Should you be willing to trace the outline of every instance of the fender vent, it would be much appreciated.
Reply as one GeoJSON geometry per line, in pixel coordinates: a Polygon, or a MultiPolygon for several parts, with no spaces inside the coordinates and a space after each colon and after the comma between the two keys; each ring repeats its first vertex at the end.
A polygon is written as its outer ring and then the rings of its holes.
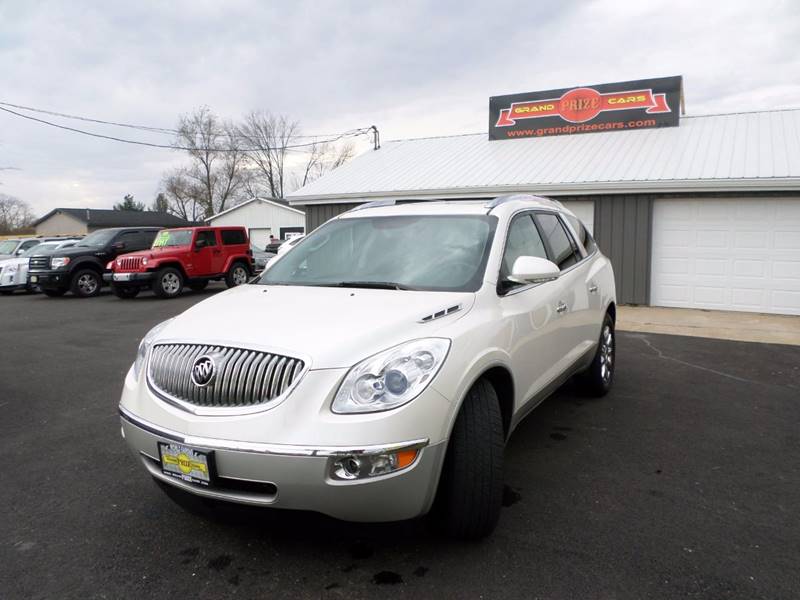
{"type": "Polygon", "coordinates": [[[458,304],[441,310],[423,317],[418,322],[423,323],[429,322],[433,320],[441,318],[459,311],[462,309],[462,305],[458,304]]]}

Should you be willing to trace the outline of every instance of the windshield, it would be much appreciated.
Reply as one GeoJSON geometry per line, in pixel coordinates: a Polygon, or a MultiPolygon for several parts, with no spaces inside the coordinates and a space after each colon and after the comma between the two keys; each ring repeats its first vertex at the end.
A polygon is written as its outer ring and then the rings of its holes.
{"type": "Polygon", "coordinates": [[[46,251],[54,248],[58,246],[58,243],[41,243],[43,244],[38,244],[28,249],[19,256],[25,257],[30,256],[42,251],[46,251]]]}
{"type": "Polygon", "coordinates": [[[12,254],[17,246],[19,242],[18,240],[7,240],[0,243],[0,254],[12,254]]]}
{"type": "Polygon", "coordinates": [[[184,246],[191,244],[192,234],[192,230],[162,230],[157,235],[152,245],[152,248],[184,246]]]}
{"type": "Polygon", "coordinates": [[[107,245],[116,234],[116,230],[100,230],[86,236],[75,246],[88,247],[103,247],[107,245]]]}
{"type": "Polygon", "coordinates": [[[258,283],[268,285],[379,287],[433,291],[476,291],[481,285],[497,219],[487,215],[427,215],[421,216],[346,218],[330,222],[300,241],[259,279],[258,283]]]}

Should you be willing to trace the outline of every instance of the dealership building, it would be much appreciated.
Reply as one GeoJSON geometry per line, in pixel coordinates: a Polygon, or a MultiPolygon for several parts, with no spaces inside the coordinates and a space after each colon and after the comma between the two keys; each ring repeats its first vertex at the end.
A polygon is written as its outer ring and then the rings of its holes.
{"type": "MultiPolygon", "coordinates": [[[[635,119],[621,131],[597,129],[581,134],[549,135],[530,128],[531,137],[489,139],[485,133],[392,141],[359,157],[289,196],[290,204],[305,207],[307,232],[361,203],[382,199],[402,201],[486,199],[509,193],[532,193],[556,198],[582,219],[614,266],[620,303],[800,315],[800,109],[681,117],[674,125],[635,129],[635,119]]],[[[621,94],[596,87],[598,97],[621,94]]],[[[544,92],[564,98],[569,90],[544,92]]],[[[491,115],[490,126],[506,117],[491,115]]],[[[678,104],[672,105],[677,118],[678,104]]]]}

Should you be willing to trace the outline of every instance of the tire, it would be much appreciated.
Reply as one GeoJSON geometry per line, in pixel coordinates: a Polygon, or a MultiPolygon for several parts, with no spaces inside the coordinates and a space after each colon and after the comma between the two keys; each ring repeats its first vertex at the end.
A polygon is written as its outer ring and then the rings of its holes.
{"type": "Polygon", "coordinates": [[[613,384],[616,360],[615,359],[615,325],[610,315],[606,314],[603,323],[596,353],[590,367],[580,375],[579,381],[584,390],[589,394],[596,397],[605,396],[610,390],[613,384]]]}
{"type": "Polygon", "coordinates": [[[92,269],[80,269],[72,275],[70,282],[70,290],[75,296],[83,298],[93,297],[99,295],[102,287],[102,277],[98,272],[92,269]]]}
{"type": "Polygon", "coordinates": [[[198,282],[194,282],[187,285],[192,291],[196,292],[200,292],[206,289],[208,285],[209,281],[202,281],[198,282]]]}
{"type": "Polygon", "coordinates": [[[47,296],[52,298],[57,297],[62,297],[67,291],[63,289],[43,289],[42,292],[47,296]]]}
{"type": "Polygon", "coordinates": [[[495,528],[499,518],[502,504],[504,436],[501,413],[495,389],[488,380],[480,379],[469,391],[456,419],[448,447],[433,513],[433,517],[448,536],[460,539],[477,540],[490,534],[495,528]]]}
{"type": "Polygon", "coordinates": [[[181,293],[184,283],[184,279],[182,274],[179,270],[172,267],[166,267],[159,270],[154,277],[152,284],[152,291],[159,297],[165,299],[175,298],[181,293]]]}
{"type": "Polygon", "coordinates": [[[112,291],[114,295],[121,299],[133,299],[139,294],[140,290],[138,287],[122,286],[112,285],[112,291]]]}
{"type": "Polygon", "coordinates": [[[245,264],[241,262],[234,262],[226,274],[225,278],[225,282],[228,288],[232,288],[242,284],[247,283],[250,275],[249,270],[245,264]]]}

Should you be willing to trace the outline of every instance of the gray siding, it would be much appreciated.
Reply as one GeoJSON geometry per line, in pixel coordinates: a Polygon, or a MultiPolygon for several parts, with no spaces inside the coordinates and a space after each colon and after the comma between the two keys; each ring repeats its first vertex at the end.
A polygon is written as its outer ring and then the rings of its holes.
{"type": "Polygon", "coordinates": [[[350,203],[346,204],[309,205],[305,207],[306,211],[305,221],[306,233],[309,233],[330,219],[357,206],[359,203],[350,203]]]}
{"type": "Polygon", "coordinates": [[[614,269],[618,302],[625,304],[645,304],[649,303],[650,287],[651,241],[653,196],[640,195],[610,195],[594,197],[595,219],[594,223],[595,237],[602,252],[610,258],[614,269]]]}

